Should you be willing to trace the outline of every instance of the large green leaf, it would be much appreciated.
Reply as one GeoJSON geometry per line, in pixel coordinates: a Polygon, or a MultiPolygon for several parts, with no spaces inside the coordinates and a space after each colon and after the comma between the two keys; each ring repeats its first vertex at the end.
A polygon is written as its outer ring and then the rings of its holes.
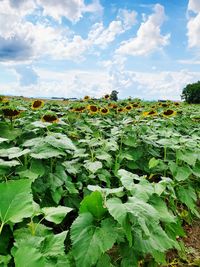
{"type": "Polygon", "coordinates": [[[22,179],[20,180],[13,181],[9,181],[6,183],[1,183],[0,186],[0,220],[2,225],[3,225],[10,222],[15,223],[22,221],[23,218],[26,218],[31,216],[33,212],[32,200],[31,189],[31,181],[29,180],[22,179]]]}
{"type": "Polygon", "coordinates": [[[135,186],[134,180],[138,181],[138,180],[142,179],[136,174],[134,174],[123,169],[120,169],[118,172],[118,174],[121,180],[123,186],[128,190],[132,190],[135,186]]]}
{"type": "Polygon", "coordinates": [[[56,223],[57,224],[61,223],[62,221],[69,212],[73,210],[74,209],[62,206],[57,206],[59,207],[48,207],[42,208],[42,212],[44,213],[44,218],[49,221],[52,222],[56,223]]]}
{"type": "Polygon", "coordinates": [[[95,265],[102,255],[104,253],[108,250],[112,248],[116,240],[117,236],[113,220],[109,219],[106,219],[101,222],[101,226],[95,226],[93,222],[93,218],[92,214],[88,213],[82,213],[73,223],[71,229],[72,251],[76,261],[76,267],[89,267],[95,265]]]}
{"type": "Polygon", "coordinates": [[[103,218],[103,217],[107,211],[108,210],[104,207],[103,206],[103,199],[102,194],[98,191],[94,191],[96,192],[93,192],[89,195],[84,198],[80,205],[80,213],[90,212],[95,218],[99,220],[103,218]]]}
{"type": "Polygon", "coordinates": [[[84,165],[85,168],[91,172],[94,173],[96,172],[103,167],[102,163],[100,161],[90,162],[92,161],[87,161],[84,165]]]}
{"type": "Polygon", "coordinates": [[[24,243],[22,243],[17,250],[13,250],[12,254],[13,254],[16,267],[45,267],[45,260],[41,252],[36,248],[32,245],[24,243]]]}

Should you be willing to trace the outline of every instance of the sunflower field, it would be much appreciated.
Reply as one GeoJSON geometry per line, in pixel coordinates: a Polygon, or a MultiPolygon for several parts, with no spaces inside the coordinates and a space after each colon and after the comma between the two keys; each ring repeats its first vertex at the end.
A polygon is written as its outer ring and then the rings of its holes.
{"type": "Polygon", "coordinates": [[[22,98],[10,98],[0,97],[0,267],[10,266],[23,267],[132,267],[181,266],[200,266],[199,254],[193,259],[188,258],[183,239],[187,235],[184,225],[192,225],[194,221],[199,221],[200,171],[200,106],[171,101],[163,102],[145,102],[138,99],[129,99],[112,102],[108,94],[101,99],[95,100],[86,95],[83,100],[75,101],[34,100],[22,98]],[[175,252],[175,259],[167,257],[170,252],[175,252]]]}

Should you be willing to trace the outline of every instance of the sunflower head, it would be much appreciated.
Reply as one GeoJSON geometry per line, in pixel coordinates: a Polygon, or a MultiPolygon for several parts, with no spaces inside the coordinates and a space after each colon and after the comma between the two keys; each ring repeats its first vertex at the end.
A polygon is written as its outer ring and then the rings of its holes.
{"type": "Polygon", "coordinates": [[[31,107],[34,111],[35,110],[39,109],[44,106],[44,101],[40,100],[34,100],[32,103],[31,107]]]}
{"type": "Polygon", "coordinates": [[[109,113],[109,109],[104,107],[105,108],[101,108],[100,111],[101,114],[105,115],[109,113]]]}
{"type": "Polygon", "coordinates": [[[82,113],[85,109],[85,107],[83,106],[78,107],[74,108],[74,111],[80,113],[82,113]]]}
{"type": "Polygon", "coordinates": [[[117,113],[121,113],[124,112],[124,108],[120,107],[118,108],[117,109],[117,113]]]}
{"type": "Polygon", "coordinates": [[[141,114],[145,117],[153,116],[157,115],[157,112],[154,110],[150,110],[152,111],[144,112],[141,114]]]}
{"type": "Polygon", "coordinates": [[[53,123],[57,123],[59,120],[57,116],[54,112],[48,112],[42,116],[41,120],[44,122],[53,123]]]}
{"type": "Polygon", "coordinates": [[[171,117],[176,115],[177,113],[177,112],[171,109],[169,109],[165,111],[161,114],[165,117],[171,117]]]}
{"type": "Polygon", "coordinates": [[[137,103],[133,103],[132,106],[134,108],[139,108],[139,104],[137,103]]]}
{"type": "Polygon", "coordinates": [[[178,102],[174,102],[175,107],[176,106],[180,106],[180,103],[178,102]]]}
{"type": "Polygon", "coordinates": [[[90,105],[86,108],[90,111],[90,113],[94,114],[98,112],[98,107],[95,105],[90,105]]]}
{"type": "Polygon", "coordinates": [[[83,100],[86,101],[90,100],[90,96],[86,95],[87,96],[84,96],[83,100]]]}
{"type": "Polygon", "coordinates": [[[104,95],[104,99],[108,100],[109,98],[110,100],[110,96],[111,95],[108,94],[104,95]]]}
{"type": "Polygon", "coordinates": [[[14,107],[9,106],[11,107],[8,106],[8,107],[2,109],[2,110],[4,117],[6,117],[12,119],[17,117],[18,115],[19,117],[20,112],[21,111],[14,107]]]}
{"type": "Polygon", "coordinates": [[[126,107],[125,105],[125,110],[127,111],[131,111],[132,110],[132,106],[131,105],[127,105],[126,107]]]}

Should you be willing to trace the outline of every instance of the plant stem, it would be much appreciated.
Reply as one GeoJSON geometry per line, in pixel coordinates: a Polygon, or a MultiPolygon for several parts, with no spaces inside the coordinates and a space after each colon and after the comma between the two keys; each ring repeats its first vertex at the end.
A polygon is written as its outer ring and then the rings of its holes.
{"type": "Polygon", "coordinates": [[[0,227],[0,236],[3,229],[4,223],[2,223],[0,227]]]}

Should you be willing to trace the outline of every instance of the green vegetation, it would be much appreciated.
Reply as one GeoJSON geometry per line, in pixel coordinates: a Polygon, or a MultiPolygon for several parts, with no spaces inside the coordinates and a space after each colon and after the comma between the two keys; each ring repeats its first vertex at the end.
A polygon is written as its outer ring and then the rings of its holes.
{"type": "Polygon", "coordinates": [[[182,97],[187,103],[200,104],[200,81],[197,82],[192,84],[188,84],[183,90],[182,95],[182,97]]]}
{"type": "MultiPolygon", "coordinates": [[[[185,236],[184,224],[191,224],[193,220],[200,217],[197,202],[199,198],[200,156],[200,119],[199,106],[175,102],[158,103],[144,102],[132,99],[114,102],[107,97],[94,101],[88,96],[82,101],[39,101],[33,102],[23,99],[2,100],[0,111],[0,266],[33,267],[101,267],[132,267],[173,266],[166,255],[169,250],[177,250],[187,263],[187,256],[183,253],[184,245],[180,238],[185,236]]],[[[180,266],[184,266],[180,257],[180,266]]],[[[196,267],[195,262],[188,263],[196,267]]]]}

